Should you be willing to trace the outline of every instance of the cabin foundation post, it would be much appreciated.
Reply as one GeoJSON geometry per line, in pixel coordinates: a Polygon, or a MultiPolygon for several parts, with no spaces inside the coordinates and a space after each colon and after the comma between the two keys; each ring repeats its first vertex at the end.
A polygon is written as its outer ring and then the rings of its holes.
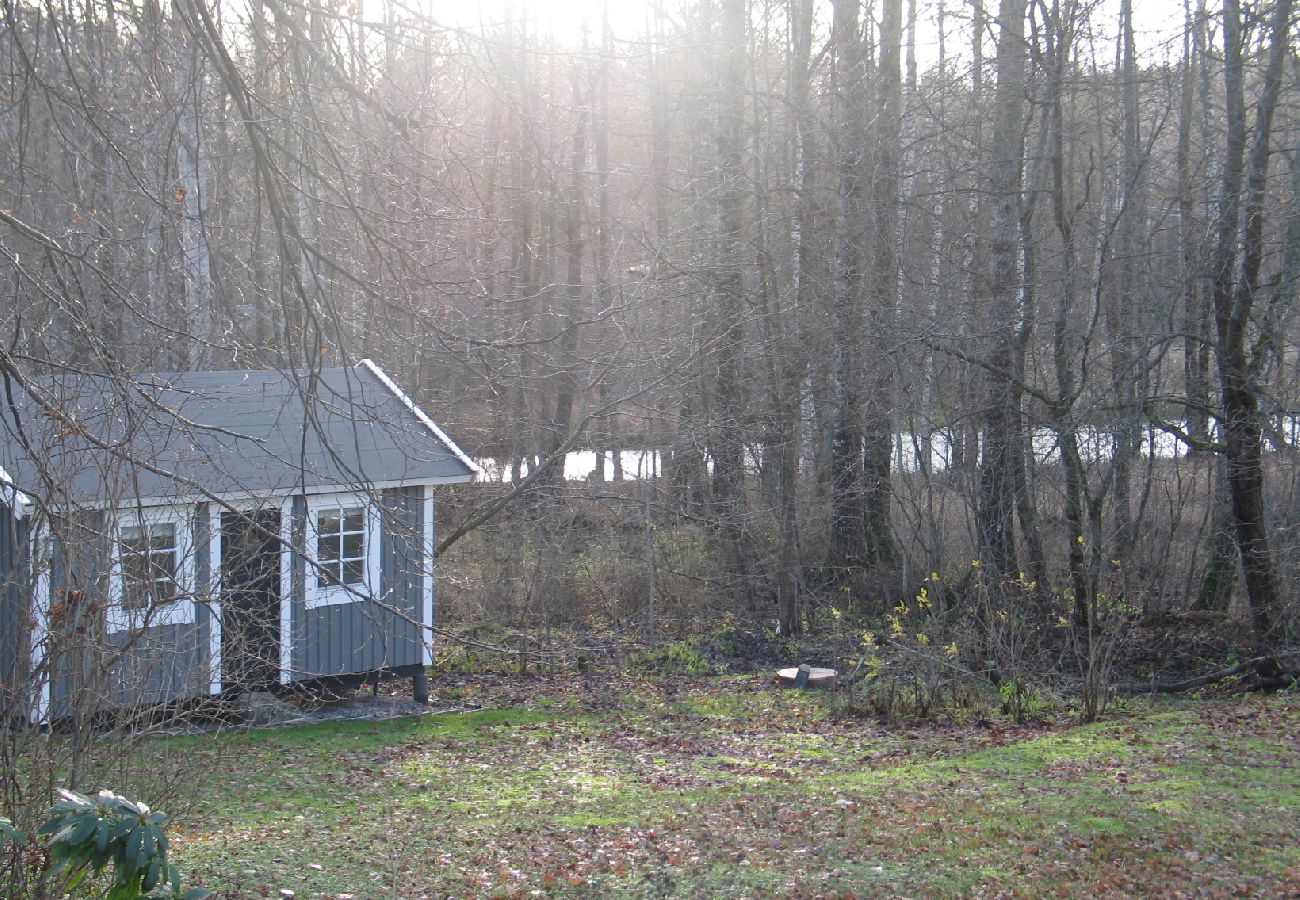
{"type": "Polygon", "coordinates": [[[428,675],[426,671],[422,670],[412,676],[413,699],[417,704],[424,705],[428,704],[430,695],[428,675]]]}

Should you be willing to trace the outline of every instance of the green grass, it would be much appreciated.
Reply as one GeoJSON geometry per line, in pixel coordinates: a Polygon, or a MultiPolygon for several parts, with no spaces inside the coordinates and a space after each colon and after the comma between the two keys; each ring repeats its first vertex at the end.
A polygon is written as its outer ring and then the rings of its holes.
{"type": "Polygon", "coordinates": [[[485,705],[508,696],[509,707],[383,723],[352,722],[169,740],[158,751],[188,753],[210,765],[202,809],[178,825],[174,853],[197,881],[233,897],[259,897],[289,887],[300,897],[582,896],[591,897],[945,896],[967,892],[1107,896],[1186,888],[1204,895],[1275,894],[1300,879],[1300,857],[1293,838],[1300,825],[1300,698],[1244,699],[1137,710],[1115,721],[1077,727],[888,729],[869,722],[832,723],[816,694],[769,689],[761,680],[549,680],[530,680],[537,697],[504,679],[498,696],[488,681],[479,694],[485,705]]]}

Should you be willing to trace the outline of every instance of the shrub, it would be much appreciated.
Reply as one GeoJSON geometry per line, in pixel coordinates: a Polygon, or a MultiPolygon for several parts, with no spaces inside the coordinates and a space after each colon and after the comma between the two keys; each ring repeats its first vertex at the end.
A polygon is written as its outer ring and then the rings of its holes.
{"type": "Polygon", "coordinates": [[[972,561],[970,571],[957,578],[974,594],[964,603],[955,602],[950,580],[934,572],[925,578],[913,597],[899,602],[881,621],[879,630],[862,633],[859,663],[848,677],[834,712],[842,716],[869,716],[887,721],[913,721],[935,719],[965,720],[975,715],[992,715],[997,708],[1018,723],[1042,714],[1047,704],[1040,689],[1029,680],[1030,654],[1039,636],[1028,613],[1038,586],[1023,575],[991,592],[978,578],[979,561],[972,561]]]}
{"type": "Polygon", "coordinates": [[[694,675],[713,674],[714,666],[699,649],[697,641],[691,639],[671,642],[660,647],[640,654],[640,661],[646,668],[665,673],[694,675]]]}
{"type": "MultiPolygon", "coordinates": [[[[174,897],[183,900],[201,900],[209,895],[202,887],[182,891],[180,875],[176,867],[166,860],[168,841],[163,829],[167,815],[108,791],[100,791],[94,800],[73,791],[59,790],[62,799],[49,808],[47,820],[38,828],[37,836],[50,836],[47,859],[49,867],[40,878],[43,885],[52,887],[53,896],[100,895],[106,900],[140,900],[144,898],[174,897]],[[112,864],[112,880],[106,888],[96,891],[93,884],[112,864]]],[[[26,843],[26,836],[6,819],[0,819],[0,837],[19,846],[26,843]]]]}

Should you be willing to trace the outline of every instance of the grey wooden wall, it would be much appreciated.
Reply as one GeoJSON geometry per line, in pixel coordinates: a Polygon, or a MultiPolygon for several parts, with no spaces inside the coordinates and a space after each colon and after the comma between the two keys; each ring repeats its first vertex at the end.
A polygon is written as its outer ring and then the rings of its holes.
{"type": "Polygon", "coordinates": [[[0,501],[0,714],[7,716],[26,715],[30,692],[29,598],[30,566],[27,559],[28,521],[16,519],[7,505],[0,501]]]}
{"type": "MultiPolygon", "coordinates": [[[[304,601],[305,563],[295,560],[292,658],[294,680],[307,680],[315,677],[362,674],[379,669],[421,664],[422,660],[422,635],[420,625],[423,603],[423,489],[419,486],[383,491],[382,498],[380,602],[361,601],[307,609],[304,601]]],[[[304,513],[295,507],[295,517],[304,513]]]]}

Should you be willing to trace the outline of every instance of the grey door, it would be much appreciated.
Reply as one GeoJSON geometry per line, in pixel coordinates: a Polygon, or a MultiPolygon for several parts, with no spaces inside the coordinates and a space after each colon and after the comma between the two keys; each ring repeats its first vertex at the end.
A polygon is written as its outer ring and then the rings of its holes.
{"type": "Polygon", "coordinates": [[[279,683],[280,657],[280,512],[275,509],[245,513],[223,512],[221,518],[221,651],[222,685],[224,690],[266,690],[279,683]]]}

